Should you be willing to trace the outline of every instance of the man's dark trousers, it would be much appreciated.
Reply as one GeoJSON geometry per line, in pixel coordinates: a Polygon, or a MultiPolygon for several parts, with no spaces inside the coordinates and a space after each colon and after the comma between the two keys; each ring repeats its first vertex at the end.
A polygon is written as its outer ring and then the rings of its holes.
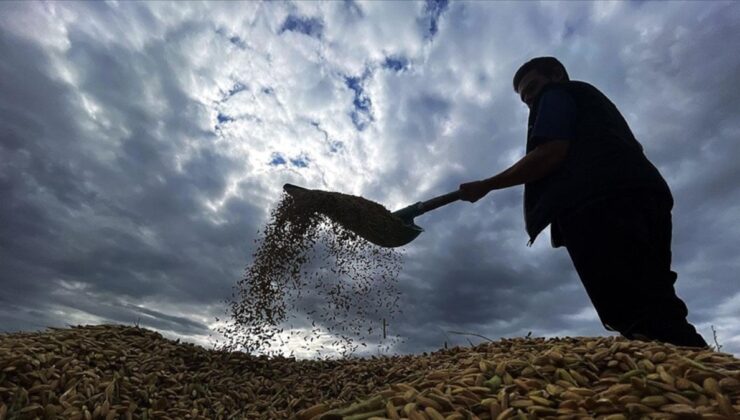
{"type": "Polygon", "coordinates": [[[675,293],[674,284],[678,275],[671,270],[671,202],[648,191],[632,191],[603,197],[566,213],[557,219],[568,252],[592,302],[603,324],[630,339],[650,339],[682,346],[706,347],[707,344],[686,319],[688,312],[686,305],[675,293]]]}

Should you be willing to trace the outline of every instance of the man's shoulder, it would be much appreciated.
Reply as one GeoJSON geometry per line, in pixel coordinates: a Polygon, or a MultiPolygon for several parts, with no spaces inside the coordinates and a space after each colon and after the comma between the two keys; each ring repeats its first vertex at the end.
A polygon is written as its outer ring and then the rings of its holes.
{"type": "Polygon", "coordinates": [[[592,84],[583,81],[577,80],[572,80],[563,82],[557,84],[564,89],[572,91],[584,91],[597,92],[600,94],[604,95],[599,89],[592,84]]]}
{"type": "Polygon", "coordinates": [[[554,93],[559,92],[557,93],[566,92],[575,95],[588,92],[603,95],[600,90],[591,84],[586,82],[575,80],[568,80],[570,81],[554,82],[549,83],[542,88],[541,93],[544,94],[550,92],[554,93]]]}
{"type": "Polygon", "coordinates": [[[554,82],[549,83],[542,88],[538,96],[534,109],[541,110],[544,101],[548,104],[547,108],[554,107],[560,107],[573,104],[578,111],[584,108],[589,108],[594,104],[602,104],[611,101],[598,89],[590,83],[577,80],[568,80],[570,81],[554,82]]]}
{"type": "Polygon", "coordinates": [[[565,92],[578,103],[583,101],[590,102],[595,101],[600,102],[605,101],[610,102],[609,98],[600,90],[593,85],[587,82],[576,80],[552,83],[543,88],[542,93],[549,92],[565,92]]]}
{"type": "Polygon", "coordinates": [[[569,85],[585,87],[596,89],[596,87],[592,84],[584,81],[578,80],[572,80],[564,82],[564,84],[569,85]]]}

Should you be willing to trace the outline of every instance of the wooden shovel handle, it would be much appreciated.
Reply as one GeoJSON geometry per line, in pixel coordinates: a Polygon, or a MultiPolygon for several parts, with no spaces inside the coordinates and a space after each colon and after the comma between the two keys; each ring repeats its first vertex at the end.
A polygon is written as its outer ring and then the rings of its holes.
{"type": "Polygon", "coordinates": [[[419,203],[418,207],[420,212],[419,214],[422,214],[458,200],[460,199],[460,191],[458,190],[431,199],[423,202],[419,203]]]}

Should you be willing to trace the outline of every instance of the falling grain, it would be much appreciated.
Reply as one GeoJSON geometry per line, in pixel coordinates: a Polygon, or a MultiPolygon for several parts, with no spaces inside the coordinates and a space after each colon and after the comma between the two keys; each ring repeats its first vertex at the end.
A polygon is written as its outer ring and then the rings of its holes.
{"type": "Polygon", "coordinates": [[[229,321],[217,330],[226,338],[221,348],[231,350],[242,349],[250,353],[279,354],[285,349],[281,337],[301,338],[305,350],[313,349],[320,353],[316,346],[325,337],[332,337],[331,347],[339,348],[343,356],[349,355],[368,342],[387,343],[388,348],[401,339],[394,336],[388,339],[382,335],[384,322],[392,321],[399,312],[400,294],[395,286],[401,265],[401,254],[396,250],[377,246],[356,235],[388,234],[383,227],[394,217],[380,205],[360,197],[311,190],[312,194],[285,195],[272,213],[271,218],[257,242],[258,246],[244,278],[238,282],[229,304],[229,321]]]}

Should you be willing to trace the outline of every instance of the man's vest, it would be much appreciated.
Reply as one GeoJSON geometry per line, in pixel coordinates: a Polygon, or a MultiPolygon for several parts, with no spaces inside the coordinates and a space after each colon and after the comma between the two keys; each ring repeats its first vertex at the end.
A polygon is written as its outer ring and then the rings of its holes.
{"type": "MultiPolygon", "coordinates": [[[[570,139],[567,155],[561,166],[552,173],[537,181],[524,184],[524,213],[526,230],[530,237],[530,245],[541,231],[550,224],[560,215],[600,197],[636,189],[649,189],[673,203],[669,187],[656,168],[645,156],[641,144],[637,141],[625,120],[612,102],[594,86],[580,81],[552,82],[543,87],[530,111],[527,138],[527,154],[536,148],[531,133],[539,111],[540,98],[550,89],[564,89],[573,99],[577,108],[575,138],[570,139]]],[[[564,246],[554,223],[551,238],[553,247],[564,246]]]]}

